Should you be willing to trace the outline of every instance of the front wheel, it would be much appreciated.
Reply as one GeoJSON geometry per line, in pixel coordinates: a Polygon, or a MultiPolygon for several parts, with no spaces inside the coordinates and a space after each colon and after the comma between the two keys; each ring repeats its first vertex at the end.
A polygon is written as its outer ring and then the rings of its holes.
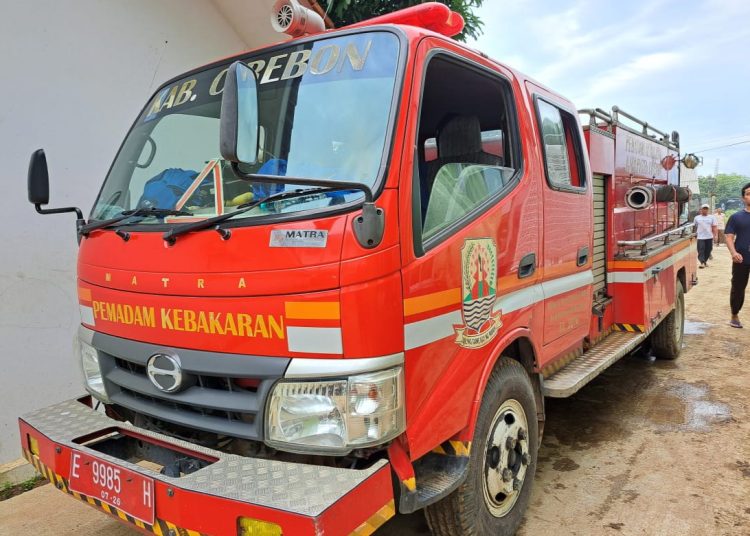
{"type": "Polygon", "coordinates": [[[434,536],[477,535],[513,536],[521,522],[529,500],[536,466],[538,442],[538,429],[534,392],[527,372],[517,361],[501,357],[488,382],[477,419],[466,481],[449,496],[426,508],[425,515],[434,536]]]}
{"type": "Polygon", "coordinates": [[[681,282],[676,280],[675,297],[675,307],[670,313],[654,330],[651,336],[651,345],[654,356],[659,359],[674,360],[679,356],[682,345],[684,330],[684,290],[681,282]]]}

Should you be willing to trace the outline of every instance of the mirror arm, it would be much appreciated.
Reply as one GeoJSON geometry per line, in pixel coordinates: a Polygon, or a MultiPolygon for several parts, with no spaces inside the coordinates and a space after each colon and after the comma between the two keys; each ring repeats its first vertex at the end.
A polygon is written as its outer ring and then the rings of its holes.
{"type": "Polygon", "coordinates": [[[76,223],[76,234],[78,243],[80,244],[82,237],[81,229],[85,224],[86,222],[80,209],[76,207],[66,207],[54,209],[43,209],[39,203],[35,203],[34,205],[37,212],[42,215],[63,213],[70,212],[75,212],[77,216],[76,223]]]}
{"type": "Polygon", "coordinates": [[[66,207],[54,209],[42,209],[41,204],[37,204],[34,205],[37,212],[44,215],[49,214],[54,214],[71,212],[75,212],[79,220],[84,220],[82,212],[79,208],[75,207],[66,207]]]}

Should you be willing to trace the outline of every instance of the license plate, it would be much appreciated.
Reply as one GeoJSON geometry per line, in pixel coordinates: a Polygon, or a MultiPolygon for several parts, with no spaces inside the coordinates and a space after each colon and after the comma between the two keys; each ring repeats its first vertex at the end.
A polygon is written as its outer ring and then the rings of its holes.
{"type": "Polygon", "coordinates": [[[107,504],[141,521],[152,525],[154,521],[154,480],[128,469],[120,467],[87,454],[74,450],[71,454],[71,463],[69,483],[70,489],[107,504]]]}

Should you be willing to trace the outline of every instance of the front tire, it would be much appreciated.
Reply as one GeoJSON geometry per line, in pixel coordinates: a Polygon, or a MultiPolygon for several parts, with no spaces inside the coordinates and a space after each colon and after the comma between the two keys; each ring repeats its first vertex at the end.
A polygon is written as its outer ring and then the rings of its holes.
{"type": "Polygon", "coordinates": [[[651,336],[651,341],[652,351],[655,357],[659,359],[672,360],[676,359],[680,353],[682,345],[684,332],[684,290],[681,281],[676,281],[675,296],[675,307],[670,313],[654,330],[651,336]]]}
{"type": "Polygon", "coordinates": [[[520,525],[529,501],[537,462],[538,436],[537,414],[534,393],[528,374],[521,364],[503,356],[496,366],[488,382],[477,419],[466,481],[449,496],[426,508],[425,514],[433,536],[484,535],[512,536],[520,525]]]}

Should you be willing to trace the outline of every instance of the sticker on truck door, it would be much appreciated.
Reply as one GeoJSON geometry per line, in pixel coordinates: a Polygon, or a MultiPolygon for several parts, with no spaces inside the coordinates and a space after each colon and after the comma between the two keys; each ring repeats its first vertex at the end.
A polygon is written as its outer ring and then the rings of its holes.
{"type": "Polygon", "coordinates": [[[461,251],[462,287],[462,311],[463,325],[454,325],[456,336],[455,342],[460,346],[471,349],[480,348],[492,341],[502,325],[501,311],[493,312],[493,308],[496,300],[497,264],[496,244],[492,238],[466,239],[461,251]]]}

